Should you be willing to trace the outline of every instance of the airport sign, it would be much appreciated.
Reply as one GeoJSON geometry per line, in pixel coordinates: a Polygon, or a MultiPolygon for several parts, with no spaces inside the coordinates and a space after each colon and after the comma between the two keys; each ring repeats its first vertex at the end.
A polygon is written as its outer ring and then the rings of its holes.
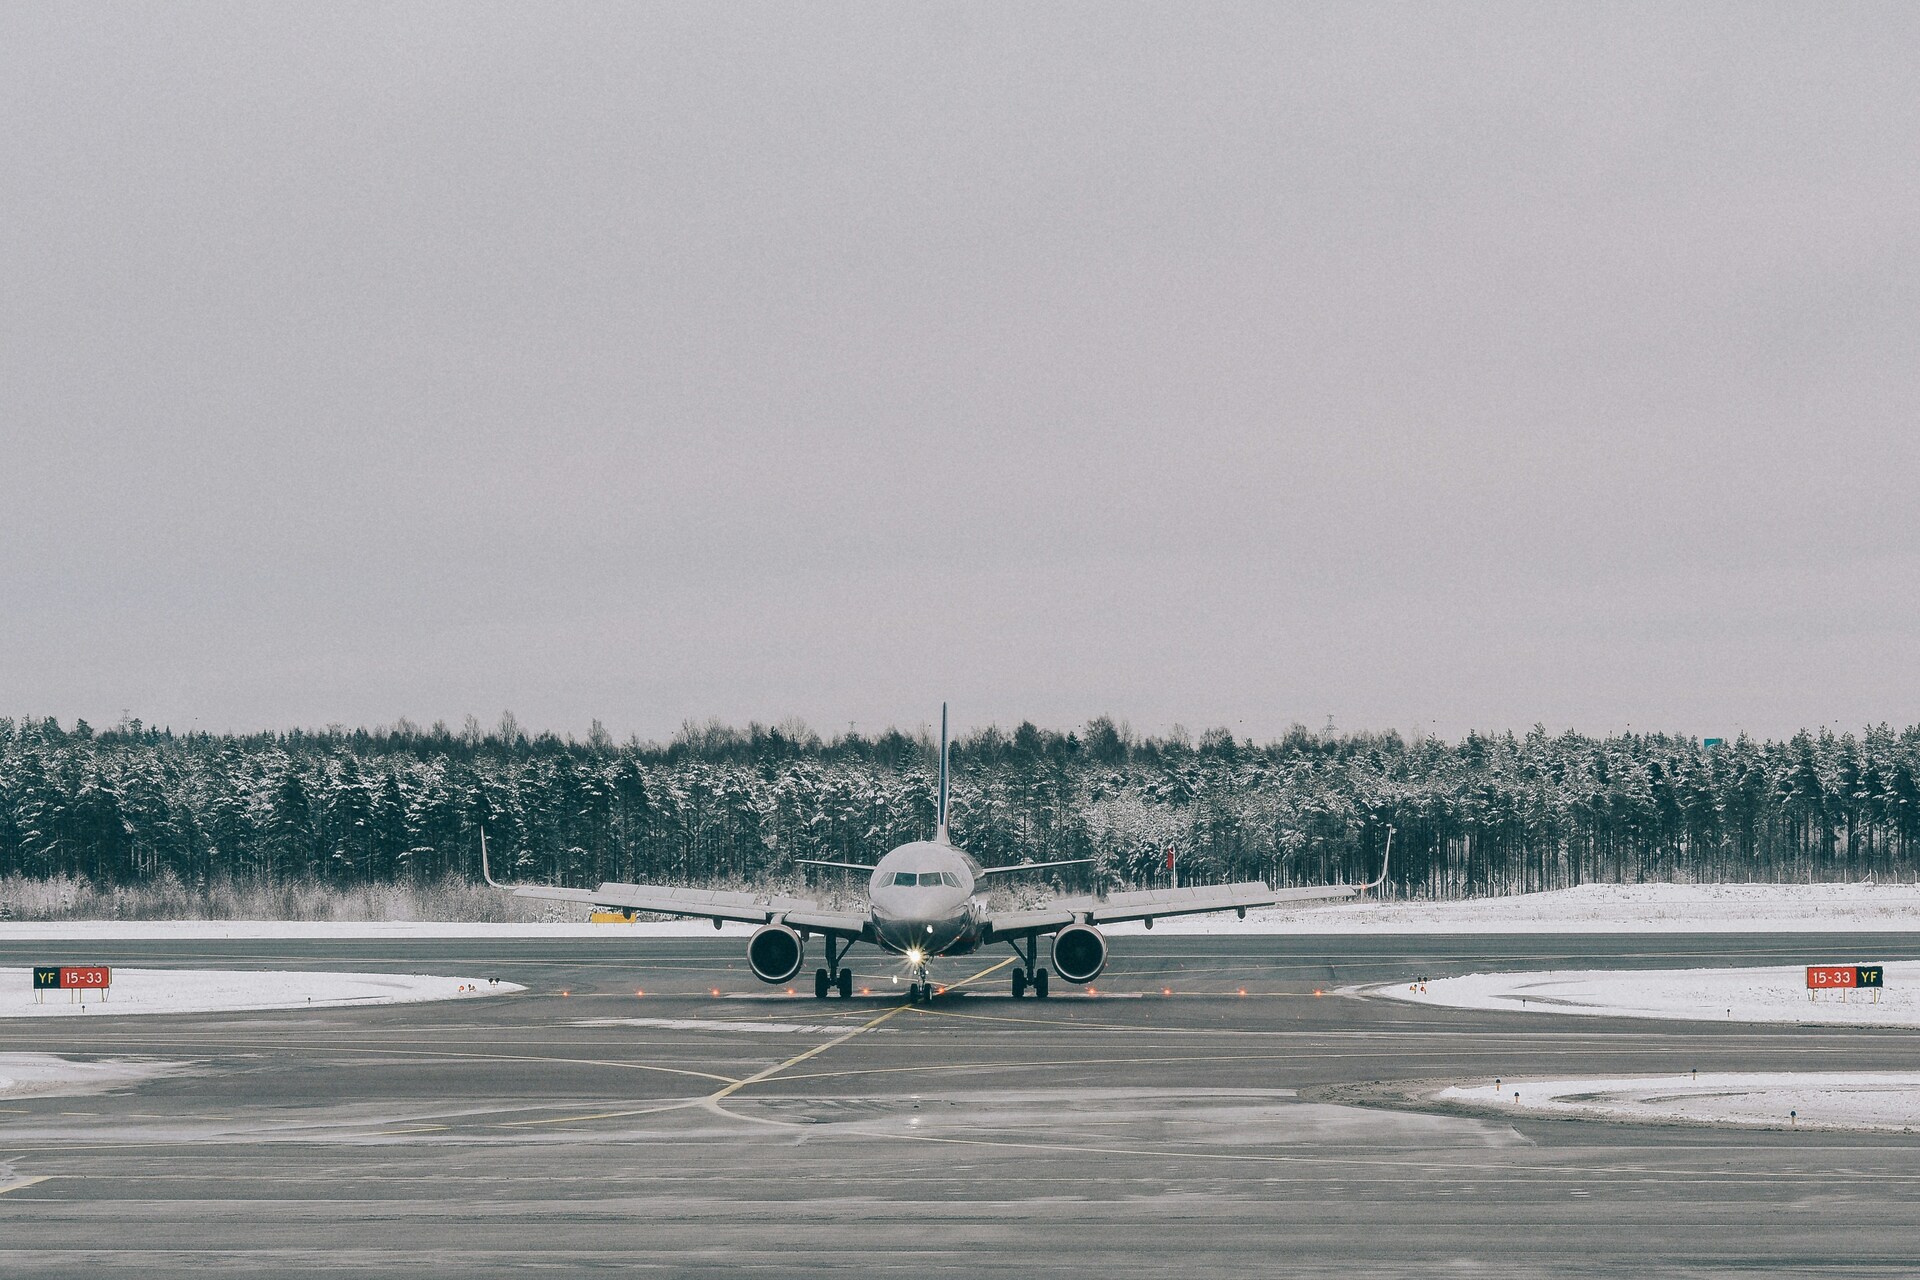
{"type": "Polygon", "coordinates": [[[1809,966],[1806,970],[1806,985],[1809,990],[1829,989],[1880,988],[1884,985],[1883,966],[1879,965],[1863,966],[1809,966]]]}
{"type": "Polygon", "coordinates": [[[111,986],[111,968],[106,966],[34,966],[33,971],[33,986],[36,991],[64,989],[105,989],[111,986]]]}

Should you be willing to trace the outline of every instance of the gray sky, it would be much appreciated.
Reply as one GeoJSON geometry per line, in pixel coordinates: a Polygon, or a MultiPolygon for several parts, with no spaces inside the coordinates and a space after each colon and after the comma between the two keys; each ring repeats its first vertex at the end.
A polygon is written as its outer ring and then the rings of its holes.
{"type": "Polygon", "coordinates": [[[1342,728],[1663,728],[1707,734],[1920,719],[1920,11],[1902,5],[677,5],[6,5],[0,29],[0,711],[223,729],[517,715],[530,727],[666,736],[684,719],[803,716],[821,730],[923,723],[949,698],[962,724],[1123,717],[1142,730],[1221,724],[1261,737],[1332,714],[1342,728]]]}

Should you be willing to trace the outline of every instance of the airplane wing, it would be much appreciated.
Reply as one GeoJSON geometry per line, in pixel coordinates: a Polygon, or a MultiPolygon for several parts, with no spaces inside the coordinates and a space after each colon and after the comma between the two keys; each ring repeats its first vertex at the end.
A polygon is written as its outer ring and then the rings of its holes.
{"type": "Polygon", "coordinates": [[[1059,899],[1036,908],[1000,913],[987,917],[989,942],[1016,936],[1054,932],[1078,920],[1097,925],[1139,920],[1149,923],[1158,918],[1232,910],[1242,913],[1253,907],[1348,898],[1385,883],[1390,856],[1392,828],[1379,877],[1363,885],[1306,886],[1275,890],[1258,881],[1221,885],[1114,893],[1105,897],[1059,899]]]}
{"type": "Polygon", "coordinates": [[[798,930],[855,938],[866,937],[868,921],[864,916],[829,911],[813,900],[781,897],[765,898],[747,893],[607,882],[592,890],[559,886],[502,884],[492,879],[483,846],[483,875],[489,885],[520,897],[574,902],[602,908],[709,919],[718,927],[723,921],[765,925],[779,917],[798,930]]]}
{"type": "Polygon", "coordinates": [[[1078,920],[1097,925],[1134,921],[1151,921],[1159,918],[1270,906],[1280,903],[1338,899],[1357,895],[1358,886],[1333,886],[1275,890],[1258,881],[1225,885],[1115,893],[1102,898],[1059,899],[1038,908],[1000,913],[989,917],[990,937],[995,940],[1009,936],[1052,932],[1078,920]]]}

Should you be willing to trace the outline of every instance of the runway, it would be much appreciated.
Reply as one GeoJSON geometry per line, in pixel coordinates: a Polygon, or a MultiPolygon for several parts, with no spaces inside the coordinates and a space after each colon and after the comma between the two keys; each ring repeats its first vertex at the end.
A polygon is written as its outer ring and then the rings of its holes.
{"type": "Polygon", "coordinates": [[[770,992],[748,975],[738,939],[654,940],[610,934],[580,941],[173,942],[0,946],[0,966],[64,961],[181,968],[268,967],[484,974],[527,985],[526,993],[463,1003],[297,1012],[0,1023],[0,1051],[158,1058],[187,1068],[120,1093],[0,1100],[0,1275],[388,1273],[472,1276],[601,1268],[676,1274],[1483,1275],[1909,1275],[1920,1269],[1920,1148],[1912,1137],[1730,1131],[1438,1114],[1327,1102],[1369,1082],[1671,1071],[1912,1069],[1920,1032],[1650,1022],[1431,1009],[1332,995],[1342,985],[1491,970],[1920,959],[1920,934],[1837,937],[1125,937],[1094,995],[1068,990],[1045,1002],[1007,998],[1006,949],[938,965],[950,992],[930,1007],[904,1007],[886,959],[862,947],[849,960],[870,995],[844,1002],[770,992]]]}

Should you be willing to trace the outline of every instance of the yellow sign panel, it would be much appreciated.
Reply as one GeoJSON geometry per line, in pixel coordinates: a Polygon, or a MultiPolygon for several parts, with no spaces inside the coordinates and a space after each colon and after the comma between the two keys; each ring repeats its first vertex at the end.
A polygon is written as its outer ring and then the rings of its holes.
{"type": "Polygon", "coordinates": [[[590,916],[590,923],[631,923],[635,919],[632,914],[622,911],[594,910],[590,916]]]}

